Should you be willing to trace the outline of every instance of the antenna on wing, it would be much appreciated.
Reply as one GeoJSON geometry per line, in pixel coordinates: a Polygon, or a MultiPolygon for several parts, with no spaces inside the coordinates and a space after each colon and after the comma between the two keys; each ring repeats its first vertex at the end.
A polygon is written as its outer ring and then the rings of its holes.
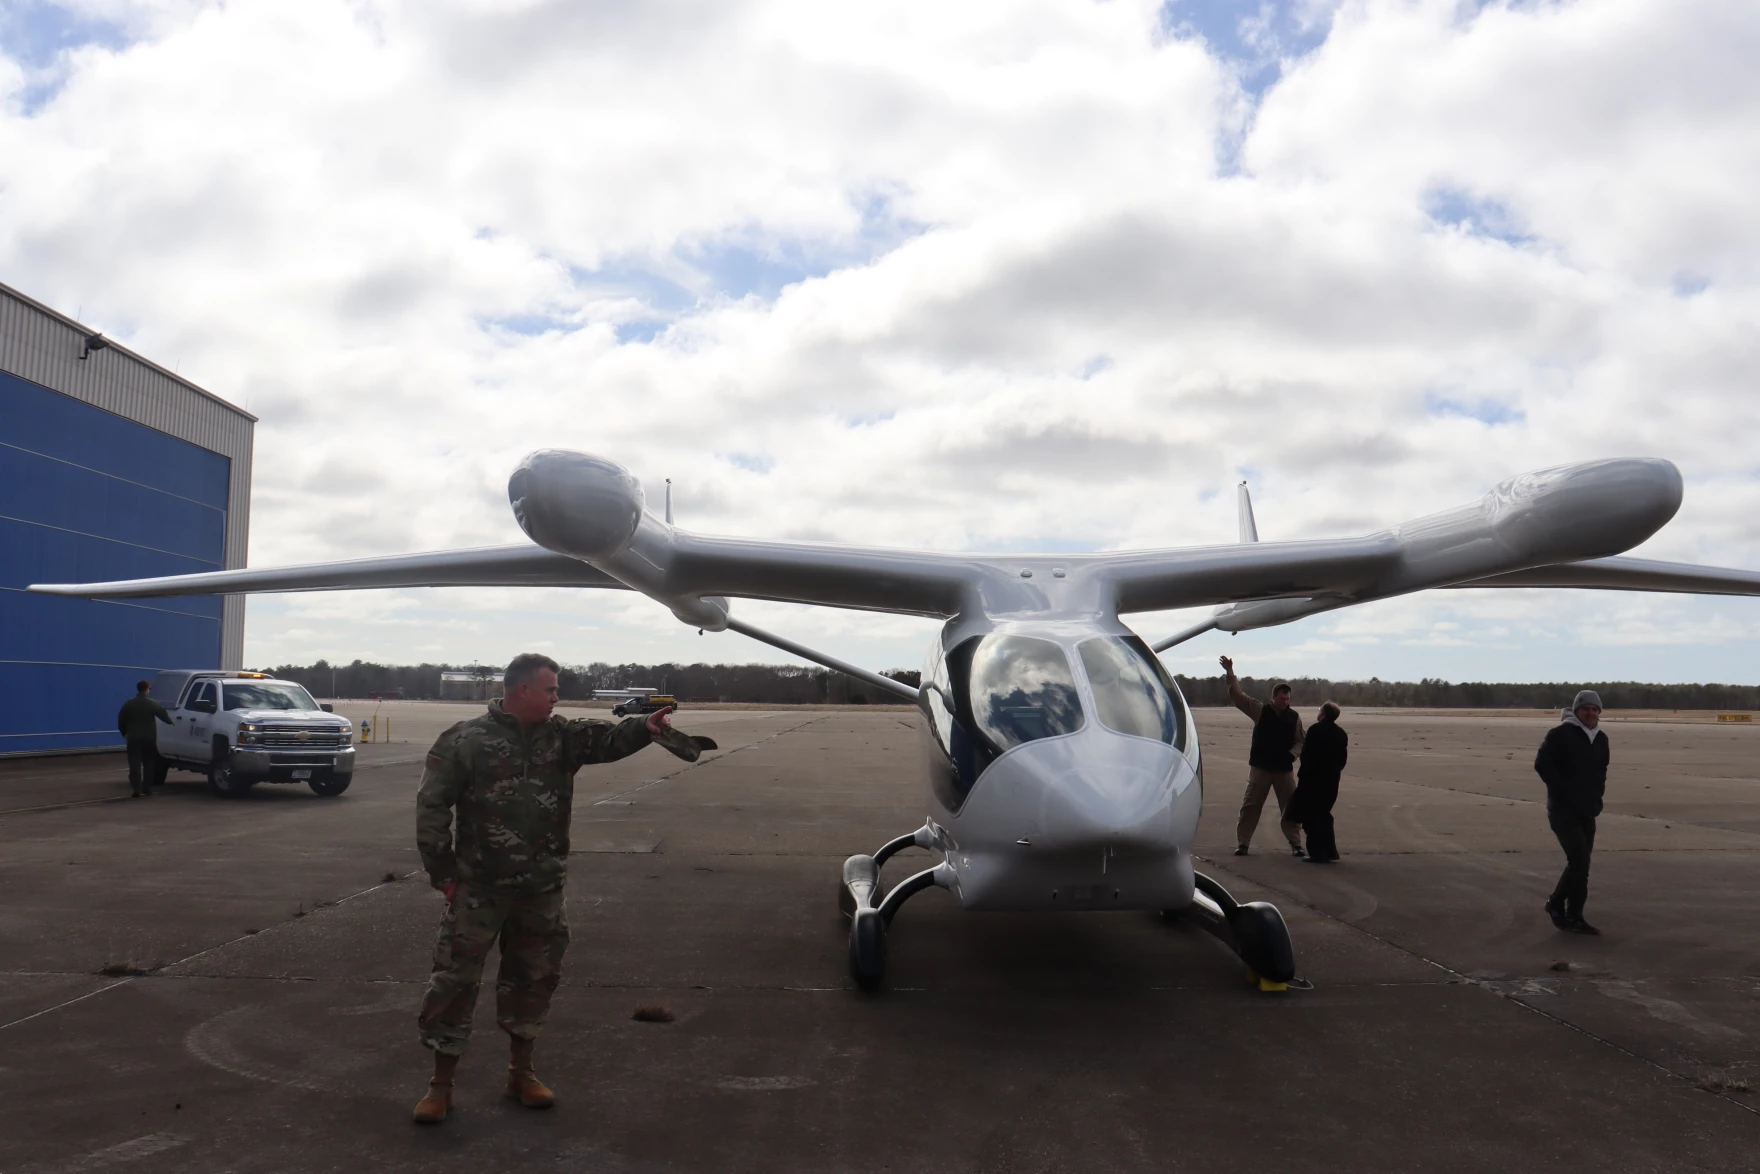
{"type": "Polygon", "coordinates": [[[664,512],[664,520],[669,525],[673,524],[672,492],[672,481],[668,477],[665,481],[664,512]]]}
{"type": "Polygon", "coordinates": [[[1237,496],[1239,531],[1239,543],[1257,543],[1259,539],[1247,482],[1243,480],[1237,486],[1237,496]]]}

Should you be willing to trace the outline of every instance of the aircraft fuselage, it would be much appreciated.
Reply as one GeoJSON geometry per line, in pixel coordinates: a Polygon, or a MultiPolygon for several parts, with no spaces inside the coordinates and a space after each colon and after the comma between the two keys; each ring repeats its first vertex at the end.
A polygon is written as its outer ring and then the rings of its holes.
{"type": "Polygon", "coordinates": [[[1051,910],[1182,909],[1192,902],[1192,847],[1201,805],[1201,757],[1189,709],[1171,678],[1138,637],[1117,620],[1047,622],[955,619],[936,640],[927,658],[919,697],[930,832],[947,865],[941,881],[967,909],[1051,910]]]}

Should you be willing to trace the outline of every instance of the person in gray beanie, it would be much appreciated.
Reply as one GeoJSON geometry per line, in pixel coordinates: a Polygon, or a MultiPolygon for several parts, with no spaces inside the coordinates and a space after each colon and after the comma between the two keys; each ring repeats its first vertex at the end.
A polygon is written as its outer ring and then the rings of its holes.
{"type": "Polygon", "coordinates": [[[1565,853],[1567,863],[1557,885],[1544,907],[1558,929],[1583,934],[1600,933],[1582,918],[1597,818],[1601,811],[1610,756],[1608,736],[1598,728],[1603,706],[1597,693],[1590,690],[1579,691],[1569,709],[1562,712],[1562,723],[1548,732],[1537,755],[1534,768],[1546,786],[1548,822],[1565,853]]]}

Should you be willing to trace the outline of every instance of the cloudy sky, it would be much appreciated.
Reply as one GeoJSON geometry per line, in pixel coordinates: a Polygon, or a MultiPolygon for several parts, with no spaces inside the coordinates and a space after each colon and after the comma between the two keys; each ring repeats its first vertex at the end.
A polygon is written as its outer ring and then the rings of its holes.
{"type": "MultiPolygon", "coordinates": [[[[655,502],[671,477],[681,525],[712,532],[957,549],[1087,550],[1232,541],[1234,483],[1250,481],[1266,539],[1355,534],[1473,498],[1515,471],[1607,455],[1663,455],[1684,469],[1686,505],[1644,555],[1760,568],[1760,398],[1755,377],[1760,299],[1760,6],[1741,0],[1593,0],[1478,4],[1445,0],[1018,0],[869,4],[716,0],[9,0],[0,6],[0,277],[259,414],[250,562],[260,565],[522,540],[506,505],[506,475],[526,450],[553,445],[603,453],[635,469],[655,502]]],[[[1472,592],[1419,595],[1235,638],[1210,634],[1168,655],[1175,669],[1200,672],[1229,650],[1252,672],[1386,678],[1760,680],[1760,603],[1585,593],[1472,592]]],[[[491,660],[537,646],[568,660],[778,659],[737,634],[699,637],[648,600],[587,592],[451,590],[259,597],[251,602],[246,659],[491,660]]],[[[931,622],[744,604],[741,614],[875,667],[918,665],[931,622]]],[[[1190,621],[1172,613],[1136,621],[1152,639],[1190,621]]]]}

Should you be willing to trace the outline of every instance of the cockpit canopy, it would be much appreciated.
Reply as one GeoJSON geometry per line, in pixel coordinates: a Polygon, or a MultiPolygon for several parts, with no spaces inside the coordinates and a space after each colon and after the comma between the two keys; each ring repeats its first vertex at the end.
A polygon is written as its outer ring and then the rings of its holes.
{"type": "Polygon", "coordinates": [[[1052,639],[997,631],[963,641],[943,655],[937,642],[923,677],[922,704],[937,749],[934,779],[937,793],[950,810],[957,810],[988,764],[1013,747],[1027,742],[1079,732],[1091,718],[1113,733],[1161,741],[1184,751],[1188,734],[1176,687],[1157,657],[1136,636],[1096,635],[1073,645],[1091,700],[1084,701],[1068,649],[1052,639]]]}

